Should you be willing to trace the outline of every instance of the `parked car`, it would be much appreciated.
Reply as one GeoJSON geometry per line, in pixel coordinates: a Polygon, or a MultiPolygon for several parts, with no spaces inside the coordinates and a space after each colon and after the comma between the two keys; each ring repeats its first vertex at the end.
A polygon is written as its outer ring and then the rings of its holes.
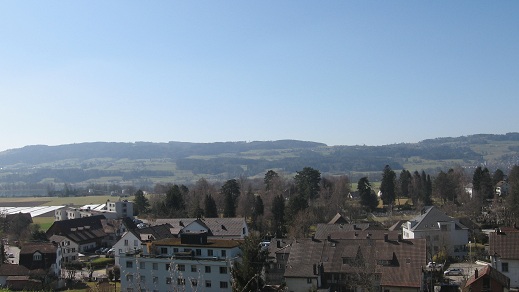
{"type": "Polygon", "coordinates": [[[463,272],[463,270],[458,268],[449,268],[451,269],[447,269],[444,273],[445,276],[462,276],[463,272]]]}
{"type": "Polygon", "coordinates": [[[443,269],[443,264],[434,262],[429,262],[426,267],[431,270],[434,270],[439,271],[443,269]]]}

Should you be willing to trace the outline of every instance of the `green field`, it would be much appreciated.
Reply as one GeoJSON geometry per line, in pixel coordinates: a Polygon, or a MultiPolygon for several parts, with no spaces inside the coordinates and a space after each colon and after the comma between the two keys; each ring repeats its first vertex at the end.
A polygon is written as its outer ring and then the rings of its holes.
{"type": "Polygon", "coordinates": [[[17,205],[22,205],[20,204],[26,203],[31,205],[52,206],[66,205],[81,206],[89,204],[99,204],[106,203],[108,200],[115,201],[119,200],[119,197],[109,196],[84,196],[80,197],[17,197],[13,197],[5,198],[1,199],[2,205],[6,206],[11,202],[17,205]]]}

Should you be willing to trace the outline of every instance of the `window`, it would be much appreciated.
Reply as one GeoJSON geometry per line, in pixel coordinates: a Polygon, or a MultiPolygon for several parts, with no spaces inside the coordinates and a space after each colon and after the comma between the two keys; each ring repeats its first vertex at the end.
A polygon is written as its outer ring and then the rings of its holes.
{"type": "Polygon", "coordinates": [[[211,281],[210,280],[206,280],[205,283],[205,287],[209,287],[210,289],[211,285],[211,281]]]}
{"type": "Polygon", "coordinates": [[[129,292],[133,292],[133,288],[127,288],[126,291],[129,292]]]}
{"type": "Polygon", "coordinates": [[[72,248],[72,252],[75,252],[77,250],[74,248],[72,248]]]}
{"type": "Polygon", "coordinates": [[[179,264],[178,267],[178,271],[185,271],[185,265],[181,264],[179,264]]]}
{"type": "Polygon", "coordinates": [[[197,279],[191,279],[191,284],[193,287],[197,286],[198,282],[197,279]]]}
{"type": "Polygon", "coordinates": [[[277,269],[281,269],[282,267],[282,266],[279,262],[277,265],[277,269]]]}
{"type": "Polygon", "coordinates": [[[221,281],[220,283],[220,287],[221,289],[225,289],[228,288],[228,282],[225,281],[221,281]]]}
{"type": "Polygon", "coordinates": [[[176,253],[178,253],[178,248],[173,248],[173,252],[176,253]]]}
{"type": "Polygon", "coordinates": [[[140,262],[139,265],[140,270],[141,269],[145,269],[146,267],[146,263],[144,262],[140,262]]]}
{"type": "Polygon", "coordinates": [[[140,278],[140,282],[144,283],[146,279],[144,275],[141,275],[140,278]]]}
{"type": "Polygon", "coordinates": [[[123,250],[122,252],[122,249],[119,249],[118,252],[120,254],[122,254],[123,250]]]}
{"type": "Polygon", "coordinates": [[[227,267],[221,267],[219,268],[220,274],[226,274],[227,272],[227,267]]]}
{"type": "Polygon", "coordinates": [[[138,245],[138,240],[134,240],[134,246],[138,246],[139,244],[138,245]]]}
{"type": "Polygon", "coordinates": [[[307,283],[310,284],[312,283],[312,278],[307,278],[307,283]]]}
{"type": "Polygon", "coordinates": [[[128,246],[128,241],[126,238],[124,241],[124,246],[128,246]]]}
{"type": "Polygon", "coordinates": [[[167,254],[168,252],[167,248],[165,247],[161,247],[160,253],[163,254],[167,254]]]}
{"type": "Polygon", "coordinates": [[[131,274],[127,274],[126,276],[126,280],[129,282],[133,282],[133,275],[131,274]]]}
{"type": "Polygon", "coordinates": [[[211,273],[211,266],[205,266],[205,273],[211,273]]]}
{"type": "Polygon", "coordinates": [[[197,272],[197,266],[195,265],[191,265],[191,272],[197,272]]]}
{"type": "Polygon", "coordinates": [[[246,229],[244,228],[242,228],[242,234],[246,234],[246,229]]]}
{"type": "Polygon", "coordinates": [[[133,262],[131,261],[126,261],[126,268],[133,268],[133,262]]]}
{"type": "Polygon", "coordinates": [[[196,256],[201,256],[202,252],[201,253],[201,249],[196,249],[196,254],[195,252],[196,256]]]}
{"type": "Polygon", "coordinates": [[[166,284],[171,284],[172,282],[172,278],[170,277],[166,277],[166,284]]]}
{"type": "Polygon", "coordinates": [[[177,285],[185,285],[185,279],[181,278],[178,278],[177,281],[177,285]]]}
{"type": "Polygon", "coordinates": [[[213,250],[212,249],[209,249],[207,250],[208,256],[213,256],[213,250]]]}
{"type": "Polygon", "coordinates": [[[226,250],[222,250],[221,252],[221,256],[224,257],[226,257],[226,250]]]}
{"type": "Polygon", "coordinates": [[[508,272],[509,270],[509,268],[508,263],[503,262],[501,268],[503,273],[504,272],[508,272]]]}
{"type": "Polygon", "coordinates": [[[34,254],[33,255],[33,261],[41,261],[42,259],[42,254],[36,253],[34,254]]]}
{"type": "Polygon", "coordinates": [[[153,278],[153,283],[156,284],[158,283],[158,278],[159,277],[155,276],[153,278]]]}
{"type": "Polygon", "coordinates": [[[153,263],[152,268],[154,270],[158,270],[158,263],[153,263]]]}
{"type": "Polygon", "coordinates": [[[166,262],[165,267],[166,270],[170,270],[171,268],[170,264],[168,262],[167,264],[166,262]]]}

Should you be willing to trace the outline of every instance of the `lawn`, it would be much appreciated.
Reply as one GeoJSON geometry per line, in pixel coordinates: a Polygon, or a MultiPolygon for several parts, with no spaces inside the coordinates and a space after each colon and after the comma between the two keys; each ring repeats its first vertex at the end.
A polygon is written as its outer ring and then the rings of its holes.
{"type": "Polygon", "coordinates": [[[54,222],[54,217],[34,217],[33,219],[33,223],[36,224],[38,224],[40,226],[40,230],[45,231],[47,231],[54,222]]]}
{"type": "Polygon", "coordinates": [[[27,197],[17,198],[11,197],[2,199],[2,205],[7,206],[10,202],[14,203],[18,205],[25,203],[31,203],[33,206],[35,202],[39,202],[35,205],[44,206],[53,206],[66,205],[81,206],[89,204],[99,204],[106,203],[108,200],[115,201],[119,200],[119,197],[106,195],[104,196],[92,196],[70,197],[27,197]]]}

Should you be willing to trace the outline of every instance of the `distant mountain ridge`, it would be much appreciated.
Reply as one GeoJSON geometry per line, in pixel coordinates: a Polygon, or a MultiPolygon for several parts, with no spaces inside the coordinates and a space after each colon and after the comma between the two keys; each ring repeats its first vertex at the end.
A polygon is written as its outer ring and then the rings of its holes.
{"type": "Polygon", "coordinates": [[[34,145],[0,152],[0,186],[19,183],[26,184],[54,184],[67,183],[74,184],[111,183],[141,185],[150,185],[158,182],[191,183],[203,177],[209,180],[223,180],[240,176],[253,177],[261,177],[270,169],[290,175],[308,166],[318,169],[323,175],[335,175],[346,174],[353,178],[370,173],[370,179],[375,179],[387,163],[395,170],[405,169],[412,170],[432,170],[447,169],[457,165],[468,168],[483,165],[504,170],[519,162],[519,133],[508,133],[503,135],[487,134],[429,139],[416,143],[404,143],[379,146],[328,146],[323,143],[293,140],[201,143],[177,142],[160,143],[144,142],[126,143],[104,142],[83,143],[53,146],[34,145]]]}

